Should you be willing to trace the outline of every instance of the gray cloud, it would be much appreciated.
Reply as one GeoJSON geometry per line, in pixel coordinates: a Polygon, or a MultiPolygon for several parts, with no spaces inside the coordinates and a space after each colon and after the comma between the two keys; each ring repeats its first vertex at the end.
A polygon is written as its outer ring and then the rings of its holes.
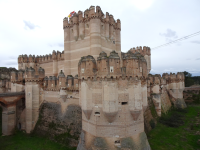
{"type": "Polygon", "coordinates": [[[200,58],[195,59],[198,60],[200,60],[200,58]]]}
{"type": "Polygon", "coordinates": [[[166,33],[160,33],[160,36],[163,36],[167,38],[178,38],[177,34],[175,33],[177,32],[170,29],[167,29],[166,33]]]}
{"type": "Polygon", "coordinates": [[[62,43],[57,43],[55,44],[49,44],[50,47],[55,47],[56,46],[60,47],[64,47],[64,44],[62,43]]]}
{"type": "Polygon", "coordinates": [[[34,24],[29,21],[23,20],[23,21],[25,25],[25,27],[23,28],[33,30],[37,27],[39,27],[39,26],[34,24]]]}
{"type": "MultiPolygon", "coordinates": [[[[166,38],[166,42],[171,42],[178,38],[177,34],[175,33],[177,32],[170,29],[168,29],[167,28],[166,33],[161,33],[158,35],[165,37],[166,38]]],[[[180,46],[181,45],[180,42],[176,42],[177,46],[180,46]]]]}
{"type": "Polygon", "coordinates": [[[17,57],[15,56],[10,56],[9,59],[16,60],[17,60],[17,57]]]}
{"type": "Polygon", "coordinates": [[[7,66],[12,65],[17,65],[17,62],[12,61],[14,62],[11,61],[9,62],[7,62],[3,65],[9,65],[7,66]]]}
{"type": "Polygon", "coordinates": [[[191,41],[191,43],[200,44],[200,41],[191,41]]]}

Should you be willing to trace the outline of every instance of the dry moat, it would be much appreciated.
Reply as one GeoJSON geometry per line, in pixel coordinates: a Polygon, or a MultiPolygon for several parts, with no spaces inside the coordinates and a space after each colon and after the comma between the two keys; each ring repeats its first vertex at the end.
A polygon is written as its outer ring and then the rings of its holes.
{"type": "MultiPolygon", "coordinates": [[[[200,146],[200,105],[189,105],[187,109],[181,110],[174,110],[170,111],[168,115],[165,116],[161,119],[159,119],[157,125],[155,125],[154,129],[147,134],[150,145],[153,150],[169,150],[167,149],[174,150],[198,150],[200,146]],[[176,117],[177,119],[172,118],[176,117]]],[[[23,132],[16,129],[14,135],[8,136],[0,136],[0,150],[28,150],[26,149],[33,150],[58,150],[56,149],[65,150],[75,150],[77,147],[70,148],[67,141],[69,136],[70,135],[66,134],[61,138],[64,139],[56,142],[53,138],[52,140],[49,136],[44,136],[44,134],[40,135],[40,132],[35,132],[29,135],[23,132]],[[65,142],[64,144],[64,140],[66,140],[65,142]]],[[[0,114],[0,133],[2,126],[2,117],[0,114]]],[[[48,129],[51,131],[58,127],[52,125],[52,129],[48,129]]],[[[0,111],[2,111],[1,106],[0,111]]]]}

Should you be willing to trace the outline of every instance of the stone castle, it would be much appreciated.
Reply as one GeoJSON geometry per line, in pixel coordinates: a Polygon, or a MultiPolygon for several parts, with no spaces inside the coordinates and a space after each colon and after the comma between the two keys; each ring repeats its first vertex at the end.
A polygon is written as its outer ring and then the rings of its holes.
{"type": "Polygon", "coordinates": [[[80,150],[105,148],[103,149],[136,149],[147,150],[151,149],[146,136],[145,129],[145,120],[144,115],[148,107],[148,99],[151,98],[154,104],[158,116],[161,116],[161,111],[165,113],[170,109],[171,105],[180,108],[186,108],[183,98],[184,82],[184,73],[170,74],[164,73],[162,76],[149,74],[151,67],[151,51],[149,47],[143,47],[132,48],[126,53],[121,52],[121,23],[119,19],[116,21],[113,16],[108,13],[104,14],[99,6],[92,6],[88,9],[74,14],[70,19],[64,18],[63,22],[64,38],[64,52],[54,51],[50,54],[45,56],[25,55],[18,56],[18,71],[13,70],[7,80],[1,80],[0,87],[6,89],[7,93],[0,94],[0,103],[3,108],[3,135],[11,135],[16,125],[20,124],[21,129],[29,133],[34,129],[38,119],[40,106],[44,103],[48,102],[60,104],[63,113],[67,110],[70,105],[76,105],[81,107],[82,111],[82,130],[77,149],[80,150]]]}

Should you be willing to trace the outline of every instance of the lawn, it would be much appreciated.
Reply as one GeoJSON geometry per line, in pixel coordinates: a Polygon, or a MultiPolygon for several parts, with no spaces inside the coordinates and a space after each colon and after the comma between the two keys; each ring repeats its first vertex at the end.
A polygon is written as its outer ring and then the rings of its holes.
{"type": "Polygon", "coordinates": [[[154,129],[148,133],[148,137],[152,150],[200,150],[200,142],[197,141],[200,140],[200,113],[200,105],[191,105],[186,108],[186,111],[182,111],[172,110],[170,113],[163,117],[164,119],[160,119],[160,120],[154,129]],[[161,121],[163,122],[165,119],[165,123],[161,123],[161,121]],[[175,117],[178,116],[177,118],[175,117]],[[170,127],[173,126],[175,127],[170,127]]]}

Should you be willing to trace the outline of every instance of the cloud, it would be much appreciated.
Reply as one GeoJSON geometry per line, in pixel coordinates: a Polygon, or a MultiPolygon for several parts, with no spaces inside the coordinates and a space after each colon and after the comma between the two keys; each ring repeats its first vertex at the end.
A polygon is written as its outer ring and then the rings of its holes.
{"type": "Polygon", "coordinates": [[[191,43],[200,44],[200,41],[191,41],[191,43]]]}
{"type": "Polygon", "coordinates": [[[11,66],[19,64],[15,61],[9,61],[11,62],[7,62],[3,65],[7,65],[5,66],[9,65],[7,66],[13,65],[11,66]]]}
{"type": "Polygon", "coordinates": [[[39,27],[39,26],[34,24],[29,21],[23,20],[23,21],[25,25],[25,27],[23,28],[33,30],[37,27],[39,27]]]}
{"type": "Polygon", "coordinates": [[[152,7],[152,3],[153,4],[155,0],[130,0],[130,3],[137,8],[141,10],[144,10],[150,7],[151,5],[152,7]]]}
{"type": "MultiPolygon", "coordinates": [[[[166,33],[161,33],[158,35],[165,37],[167,43],[168,42],[169,43],[173,41],[178,38],[176,31],[170,30],[172,29],[168,29],[167,28],[166,33]]],[[[176,43],[179,47],[181,45],[180,42],[177,41],[176,43]]]]}
{"type": "Polygon", "coordinates": [[[55,43],[53,44],[49,44],[50,47],[58,47],[56,46],[60,47],[63,47],[64,49],[64,43],[55,43]]]}
{"type": "Polygon", "coordinates": [[[195,59],[198,60],[200,60],[200,58],[195,59]]]}
{"type": "Polygon", "coordinates": [[[167,29],[166,33],[160,33],[160,36],[163,36],[167,38],[178,38],[177,34],[175,33],[177,32],[170,29],[167,29]]]}

